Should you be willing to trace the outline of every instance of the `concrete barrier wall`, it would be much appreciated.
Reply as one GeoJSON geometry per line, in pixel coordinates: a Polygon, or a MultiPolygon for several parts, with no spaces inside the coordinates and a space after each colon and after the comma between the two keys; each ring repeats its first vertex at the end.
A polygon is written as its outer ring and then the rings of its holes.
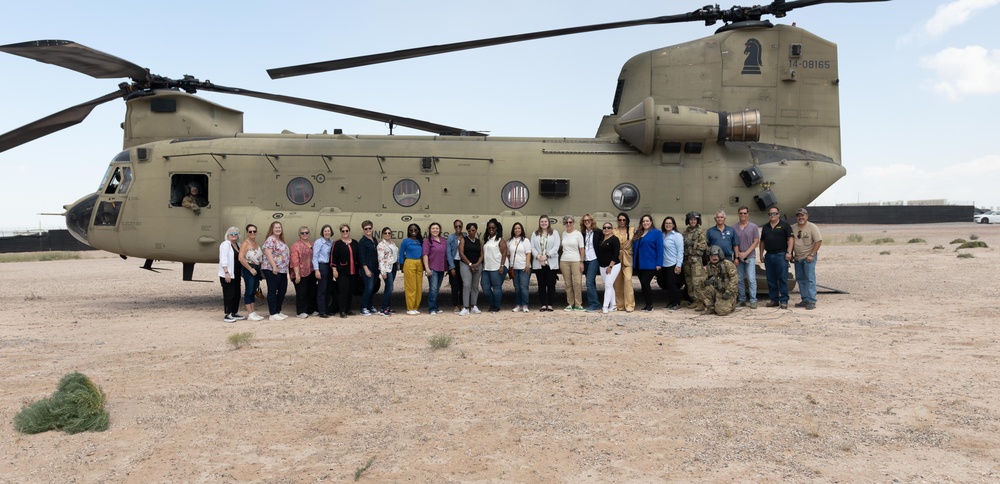
{"type": "MultiPolygon", "coordinates": [[[[912,224],[957,222],[972,222],[974,214],[974,205],[914,205],[910,206],[814,206],[808,207],[810,221],[819,224],[912,224]]],[[[781,207],[788,216],[789,220],[794,220],[795,207],[781,207]]]]}
{"type": "Polygon", "coordinates": [[[39,236],[17,236],[0,238],[0,253],[37,252],[60,251],[75,251],[96,250],[88,246],[79,242],[66,230],[49,230],[45,235],[39,236]]]}

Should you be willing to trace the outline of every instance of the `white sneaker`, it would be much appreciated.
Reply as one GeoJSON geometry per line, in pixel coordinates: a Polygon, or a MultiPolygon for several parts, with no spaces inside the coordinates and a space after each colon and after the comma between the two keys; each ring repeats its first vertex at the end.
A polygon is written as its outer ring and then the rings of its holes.
{"type": "Polygon", "coordinates": [[[526,313],[530,311],[529,310],[528,306],[523,306],[522,308],[522,312],[526,313]]]}
{"type": "Polygon", "coordinates": [[[420,314],[419,311],[415,310],[408,310],[407,313],[409,315],[416,315],[420,314]]]}
{"type": "Polygon", "coordinates": [[[297,318],[304,319],[309,317],[310,316],[306,313],[299,313],[297,316],[297,318]]]}
{"type": "Polygon", "coordinates": [[[284,314],[279,312],[278,315],[282,321],[288,318],[288,316],[284,314]]]}
{"type": "Polygon", "coordinates": [[[602,309],[602,313],[607,314],[610,312],[609,308],[605,307],[602,309]]]}
{"type": "Polygon", "coordinates": [[[268,320],[273,321],[281,321],[283,318],[280,317],[280,314],[273,314],[275,315],[270,315],[268,318],[268,320]]]}
{"type": "Polygon", "coordinates": [[[519,306],[515,306],[512,310],[512,312],[521,312],[521,307],[519,306]]]}
{"type": "Polygon", "coordinates": [[[260,321],[264,319],[264,318],[259,315],[255,312],[251,312],[248,316],[249,321],[260,321]]]}
{"type": "Polygon", "coordinates": [[[313,316],[319,316],[318,310],[313,312],[308,315],[313,316]]]}
{"type": "Polygon", "coordinates": [[[473,306],[470,311],[474,314],[481,314],[481,312],[477,306],[473,306]]]}
{"type": "Polygon", "coordinates": [[[363,317],[364,316],[370,316],[371,314],[371,312],[367,309],[362,309],[361,313],[363,317]]]}
{"type": "Polygon", "coordinates": [[[465,316],[469,314],[469,310],[464,308],[457,314],[460,316],[465,316]]]}
{"type": "Polygon", "coordinates": [[[246,320],[247,318],[237,313],[230,314],[234,320],[246,320]]]}
{"type": "Polygon", "coordinates": [[[232,323],[236,321],[230,314],[226,314],[223,320],[223,321],[228,323],[232,323]]]}

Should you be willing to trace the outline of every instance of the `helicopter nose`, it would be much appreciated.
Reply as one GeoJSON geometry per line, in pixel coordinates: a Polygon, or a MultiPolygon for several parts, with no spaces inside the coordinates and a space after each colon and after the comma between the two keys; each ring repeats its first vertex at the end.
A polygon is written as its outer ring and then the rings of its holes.
{"type": "Polygon", "coordinates": [[[96,192],[80,199],[73,204],[64,206],[66,210],[65,216],[67,228],[73,237],[82,243],[89,245],[88,240],[88,231],[91,218],[98,196],[96,192]]]}

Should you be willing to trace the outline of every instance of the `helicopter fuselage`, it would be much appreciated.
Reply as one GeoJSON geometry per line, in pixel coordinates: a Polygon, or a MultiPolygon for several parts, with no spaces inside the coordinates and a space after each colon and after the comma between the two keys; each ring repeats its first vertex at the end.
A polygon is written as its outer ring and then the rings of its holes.
{"type": "Polygon", "coordinates": [[[93,247],[128,256],[186,262],[214,262],[226,228],[254,223],[264,233],[271,221],[280,221],[288,233],[300,226],[311,226],[315,237],[321,226],[346,224],[358,230],[363,220],[371,220],[376,228],[389,227],[400,237],[409,223],[417,223],[424,231],[435,220],[447,230],[455,218],[480,224],[497,217],[507,232],[513,222],[521,222],[528,231],[536,229],[539,216],[592,213],[600,224],[625,211],[636,221],[642,213],[652,214],[658,227],[662,216],[722,210],[732,213],[745,204],[760,222],[767,207],[776,204],[792,209],[807,205],[847,172],[841,164],[836,46],[801,29],[781,25],[771,28],[732,29],[703,39],[634,56],[621,71],[612,114],[605,117],[595,138],[515,138],[472,136],[389,136],[326,134],[242,134],[242,113],[176,90],[159,90],[128,100],[124,151],[113,160],[99,191],[67,207],[67,225],[78,238],[93,247]],[[179,203],[189,185],[198,184],[208,204],[197,214],[179,203]]]}

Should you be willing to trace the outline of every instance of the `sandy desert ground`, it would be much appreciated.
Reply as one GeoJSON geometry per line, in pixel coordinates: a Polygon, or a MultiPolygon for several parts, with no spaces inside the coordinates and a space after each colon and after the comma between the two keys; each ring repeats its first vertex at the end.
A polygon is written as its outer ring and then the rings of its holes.
{"type": "Polygon", "coordinates": [[[0,263],[0,482],[352,482],[361,467],[358,482],[995,482],[1000,480],[1000,396],[998,356],[1000,227],[958,223],[923,226],[826,226],[818,271],[820,284],[850,293],[821,293],[817,310],[742,309],[727,317],[658,309],[650,314],[511,313],[512,293],[505,294],[507,312],[464,317],[451,314],[223,323],[219,285],[212,265],[198,265],[194,277],[212,282],[182,283],[179,263],[157,263],[160,274],[139,270],[140,261],[89,252],[79,261],[0,263]],[[105,433],[19,435],[10,422],[24,404],[49,396],[62,376],[75,370],[89,375],[106,393],[111,425],[105,433]],[[952,240],[974,234],[991,247],[958,251],[975,257],[958,259],[952,240]],[[255,333],[253,347],[233,350],[227,337],[241,330],[255,333]],[[436,335],[453,336],[451,347],[434,351],[427,340],[436,335]],[[849,234],[862,235],[863,243],[847,243],[849,234]],[[885,236],[896,242],[878,245],[871,242],[885,236]]]}

